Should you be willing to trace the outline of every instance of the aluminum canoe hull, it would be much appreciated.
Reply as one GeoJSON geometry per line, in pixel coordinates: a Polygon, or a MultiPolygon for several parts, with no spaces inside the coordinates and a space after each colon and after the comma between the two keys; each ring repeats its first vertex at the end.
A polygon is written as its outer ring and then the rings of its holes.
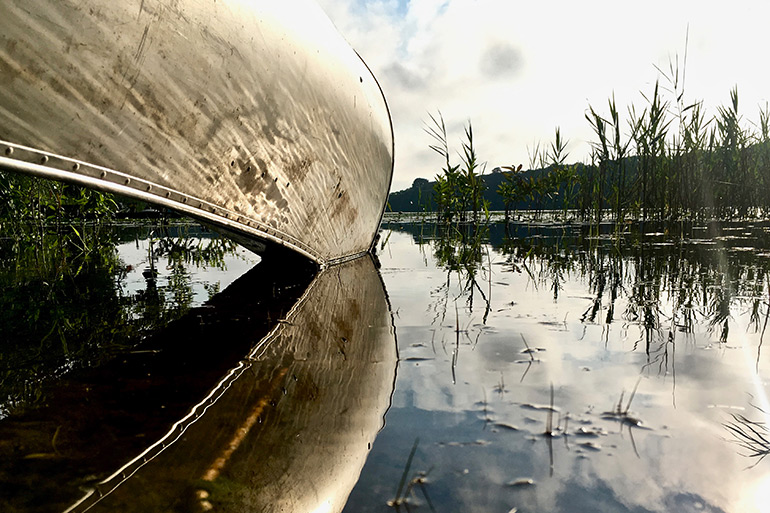
{"type": "Polygon", "coordinates": [[[313,1],[179,0],[12,0],[0,4],[0,168],[114,192],[173,209],[202,220],[258,248],[262,242],[286,245],[324,266],[356,257],[371,249],[387,198],[393,170],[393,133],[387,105],[375,77],[313,1]]]}

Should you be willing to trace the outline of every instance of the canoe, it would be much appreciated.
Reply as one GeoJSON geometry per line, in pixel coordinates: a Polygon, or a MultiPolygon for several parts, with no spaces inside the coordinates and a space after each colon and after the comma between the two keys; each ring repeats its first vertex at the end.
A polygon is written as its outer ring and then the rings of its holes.
{"type": "Polygon", "coordinates": [[[358,479],[390,405],[397,368],[396,340],[385,290],[372,258],[364,257],[322,270],[283,321],[255,346],[249,357],[228,372],[215,387],[162,437],[88,491],[64,513],[92,513],[170,511],[185,503],[190,511],[216,511],[220,513],[261,512],[341,512],[358,479]]]}
{"type": "Polygon", "coordinates": [[[318,6],[309,0],[282,2],[231,0],[210,1],[196,0],[11,0],[0,5],[0,169],[73,183],[134,198],[178,211],[211,225],[258,252],[283,245],[324,266],[355,258],[371,249],[384,210],[393,170],[393,133],[386,101],[375,77],[318,6]]]}
{"type": "Polygon", "coordinates": [[[0,511],[49,511],[70,513],[180,511],[248,512],[338,512],[343,508],[361,472],[391,403],[398,363],[396,336],[386,290],[373,258],[366,256],[318,271],[307,258],[266,258],[205,304],[149,336],[137,346],[98,367],[75,369],[62,377],[33,408],[18,408],[0,422],[0,511]]]}

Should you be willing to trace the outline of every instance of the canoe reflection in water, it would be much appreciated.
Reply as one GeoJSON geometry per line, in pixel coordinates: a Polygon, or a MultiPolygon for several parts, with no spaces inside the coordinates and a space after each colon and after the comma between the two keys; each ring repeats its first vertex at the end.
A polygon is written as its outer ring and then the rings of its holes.
{"type": "MultiPolygon", "coordinates": [[[[383,423],[393,390],[397,363],[395,333],[384,285],[371,257],[367,256],[319,271],[295,304],[273,319],[272,329],[264,337],[251,340],[247,358],[230,360],[231,369],[208,381],[208,389],[186,404],[187,414],[166,420],[164,428],[131,457],[115,461],[88,487],[77,488],[78,475],[61,475],[62,481],[77,484],[64,495],[80,494],[64,507],[69,512],[100,511],[337,511],[341,510],[359,475],[372,444],[383,423]]],[[[217,348],[245,342],[259,330],[252,318],[266,315],[249,312],[254,297],[268,298],[275,293],[276,282],[267,280],[268,290],[257,289],[261,280],[278,272],[265,260],[210,302],[209,309],[227,311],[228,321],[194,320],[193,325],[206,324],[214,329],[168,328],[185,331],[183,345],[195,352],[202,343],[187,337],[198,330],[208,338],[203,344],[210,351],[189,359],[181,349],[177,355],[181,361],[163,361],[181,395],[201,377],[206,360],[218,362],[217,348]],[[241,341],[225,340],[231,336],[243,337],[241,341]],[[227,323],[239,326],[232,330],[227,323]]],[[[138,431],[114,441],[115,426],[109,426],[92,440],[96,446],[114,442],[113,450],[95,450],[121,455],[120,442],[136,447],[136,437],[153,429],[137,425],[138,431]]],[[[138,393],[152,401],[155,380],[147,378],[138,393]]],[[[71,417],[100,415],[87,400],[82,411],[72,411],[71,417]]],[[[160,395],[169,394],[170,386],[159,377],[160,395]]],[[[104,376],[92,379],[91,387],[112,379],[104,376]]],[[[148,418],[165,409],[143,412],[148,418]]],[[[167,349],[157,353],[145,352],[158,359],[167,349]]],[[[58,476],[46,475],[41,480],[55,480],[58,476]]],[[[65,408],[77,408],[75,399],[65,408]]],[[[94,464],[84,461],[81,470],[94,464]]],[[[169,405],[180,399],[168,397],[169,405]]],[[[146,362],[135,368],[148,369],[146,362]]],[[[267,317],[277,314],[268,308],[267,317]]],[[[65,447],[58,448],[66,456],[65,447]]],[[[172,405],[169,409],[184,410],[172,405]]]]}

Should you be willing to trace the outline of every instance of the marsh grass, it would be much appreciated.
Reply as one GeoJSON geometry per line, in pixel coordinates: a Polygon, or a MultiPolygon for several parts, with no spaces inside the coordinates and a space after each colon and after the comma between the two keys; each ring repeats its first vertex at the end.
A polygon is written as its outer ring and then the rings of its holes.
{"type": "Polygon", "coordinates": [[[630,407],[641,381],[641,376],[637,381],[629,397],[625,407],[623,407],[623,402],[625,390],[621,392],[618,402],[612,410],[607,411],[602,414],[602,418],[608,420],[615,420],[619,422],[621,426],[621,431],[624,426],[628,427],[628,432],[632,447],[637,458],[641,457],[638,451],[635,441],[633,431],[634,428],[641,429],[647,429],[639,418],[633,416],[630,411],[630,407]]]}
{"type": "MultiPolygon", "coordinates": [[[[613,95],[602,110],[589,104],[585,117],[593,132],[589,162],[567,165],[567,141],[557,126],[551,144],[538,143],[530,151],[530,170],[523,170],[521,164],[500,166],[503,179],[496,192],[503,202],[506,223],[522,204],[534,212],[536,220],[546,207],[562,211],[562,221],[574,219],[595,224],[609,218],[619,230],[630,220],[741,220],[766,217],[770,211],[770,130],[770,109],[767,103],[759,108],[757,122],[747,121],[741,112],[737,85],[729,91],[728,101],[709,114],[701,100],[689,100],[685,92],[685,70],[687,57],[686,48],[681,68],[678,55],[666,71],[656,67],[659,76],[650,92],[640,91],[641,107],[632,104],[625,110],[617,104],[613,95]]],[[[429,147],[444,158],[445,166],[437,177],[434,194],[441,222],[478,222],[485,210],[483,172],[473,142],[473,132],[470,120],[466,126],[459,164],[452,164],[444,118],[432,115],[426,129],[435,142],[429,147]]]]}
{"type": "Polygon", "coordinates": [[[526,363],[527,366],[520,379],[520,384],[524,380],[531,367],[535,363],[540,363],[540,359],[535,359],[534,354],[538,349],[532,349],[528,344],[526,339],[523,334],[520,334],[526,348],[525,351],[529,356],[529,360],[523,360],[516,363],[526,363]]]}
{"type": "Polygon", "coordinates": [[[550,400],[549,407],[547,411],[547,415],[545,428],[544,435],[548,437],[554,437],[555,433],[553,425],[554,401],[554,391],[553,382],[550,385],[550,400]]]}
{"type": "Polygon", "coordinates": [[[744,455],[758,460],[748,468],[752,468],[759,464],[770,452],[770,430],[765,422],[761,422],[753,421],[742,415],[738,414],[731,414],[733,420],[724,424],[725,429],[734,437],[731,441],[736,444],[745,451],[744,455]]]}
{"type": "Polygon", "coordinates": [[[388,507],[392,507],[399,512],[402,506],[408,511],[410,511],[409,503],[408,501],[410,496],[414,496],[414,490],[416,487],[420,489],[431,511],[435,513],[435,509],[428,493],[426,486],[428,476],[432,469],[425,472],[418,472],[407,482],[413,459],[419,444],[419,438],[416,438],[408,457],[397,488],[395,498],[387,502],[388,507]]]}
{"type": "Polygon", "coordinates": [[[475,148],[472,124],[469,120],[464,129],[464,137],[461,141],[460,164],[453,165],[449,146],[447,130],[443,117],[439,111],[437,116],[429,115],[431,122],[425,126],[425,130],[435,142],[429,148],[439,154],[445,162],[441,173],[437,175],[434,187],[434,199],[437,205],[437,219],[446,225],[471,222],[477,225],[482,219],[488,223],[489,217],[488,202],[484,199],[485,183],[482,177],[486,164],[480,162],[475,148]]]}
{"type": "Polygon", "coordinates": [[[651,94],[641,93],[646,105],[639,112],[633,105],[629,109],[629,118],[625,130],[613,98],[609,103],[609,115],[600,115],[592,106],[587,116],[598,140],[593,146],[592,165],[598,172],[591,176],[591,203],[595,222],[601,220],[603,206],[611,207],[616,222],[621,222],[629,214],[642,220],[720,219],[724,220],[757,218],[767,214],[770,201],[764,192],[770,184],[770,130],[767,106],[759,109],[759,124],[746,123],[739,109],[739,96],[737,86],[729,92],[729,102],[717,108],[715,114],[708,119],[701,101],[685,102],[684,86],[674,67],[664,78],[670,85],[665,88],[657,81],[651,94]],[[665,99],[666,91],[674,98],[665,99]]]}

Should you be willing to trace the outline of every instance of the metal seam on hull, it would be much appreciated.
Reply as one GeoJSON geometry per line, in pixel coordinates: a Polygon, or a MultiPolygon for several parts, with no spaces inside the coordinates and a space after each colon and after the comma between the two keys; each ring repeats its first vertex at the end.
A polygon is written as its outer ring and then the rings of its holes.
{"type": "Polygon", "coordinates": [[[370,251],[362,251],[362,252],[329,260],[325,262],[324,267],[337,265],[351,261],[369,254],[370,251]]]}
{"type": "Polygon", "coordinates": [[[16,144],[2,141],[0,145],[5,146],[5,156],[0,156],[0,169],[6,169],[85,186],[147,201],[153,204],[164,206],[254,237],[268,240],[291,248],[323,266],[350,260],[357,257],[361,253],[327,260],[305,243],[257,220],[170,188],[111,169],[98,166],[16,144]],[[199,206],[193,207],[193,202],[199,206]]]}

